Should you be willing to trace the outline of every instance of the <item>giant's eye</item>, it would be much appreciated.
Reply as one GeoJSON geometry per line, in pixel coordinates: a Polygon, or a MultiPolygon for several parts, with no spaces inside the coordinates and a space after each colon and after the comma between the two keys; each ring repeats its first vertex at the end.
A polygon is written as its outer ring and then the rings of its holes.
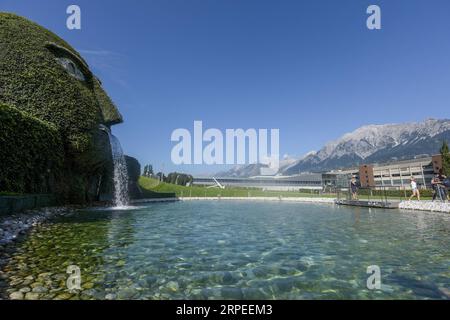
{"type": "Polygon", "coordinates": [[[81,81],[85,81],[87,79],[86,78],[83,73],[78,67],[71,59],[63,57],[59,57],[55,59],[66,69],[66,70],[70,75],[77,79],[81,81]]]}

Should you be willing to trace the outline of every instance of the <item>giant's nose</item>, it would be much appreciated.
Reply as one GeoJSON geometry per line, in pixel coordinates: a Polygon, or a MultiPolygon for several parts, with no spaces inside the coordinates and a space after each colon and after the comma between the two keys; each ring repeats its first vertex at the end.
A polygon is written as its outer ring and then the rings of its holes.
{"type": "Polygon", "coordinates": [[[106,93],[101,86],[100,82],[98,80],[94,82],[94,90],[97,100],[99,103],[103,119],[103,123],[108,126],[124,122],[122,116],[112,101],[106,93]]]}

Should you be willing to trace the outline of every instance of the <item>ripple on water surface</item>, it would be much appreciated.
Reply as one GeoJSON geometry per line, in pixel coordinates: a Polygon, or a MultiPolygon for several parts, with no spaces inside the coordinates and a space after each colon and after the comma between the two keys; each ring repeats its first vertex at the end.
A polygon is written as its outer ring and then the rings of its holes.
{"type": "Polygon", "coordinates": [[[156,203],[125,210],[89,210],[53,221],[37,228],[19,244],[2,270],[7,278],[4,293],[11,298],[40,299],[332,299],[441,299],[449,297],[450,279],[450,216],[442,214],[345,207],[292,203],[197,201],[156,203]],[[66,270],[69,265],[76,265],[81,269],[82,290],[69,292],[66,285],[67,277],[66,270]],[[380,290],[367,290],[367,266],[378,265],[381,269],[382,285],[380,290]]]}

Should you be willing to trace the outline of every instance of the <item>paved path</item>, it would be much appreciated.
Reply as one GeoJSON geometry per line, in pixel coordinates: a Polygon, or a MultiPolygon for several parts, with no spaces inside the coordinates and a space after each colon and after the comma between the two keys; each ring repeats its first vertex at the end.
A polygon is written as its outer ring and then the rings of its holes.
{"type": "Polygon", "coordinates": [[[402,201],[399,205],[399,209],[416,210],[424,211],[441,212],[450,213],[450,203],[448,202],[445,203],[441,202],[423,201],[402,201]]]}

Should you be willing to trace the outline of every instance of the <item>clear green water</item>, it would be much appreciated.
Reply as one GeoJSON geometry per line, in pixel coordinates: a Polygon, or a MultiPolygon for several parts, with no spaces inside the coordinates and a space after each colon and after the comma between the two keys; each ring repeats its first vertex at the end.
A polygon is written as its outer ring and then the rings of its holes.
{"type": "Polygon", "coordinates": [[[61,218],[36,229],[20,244],[3,270],[8,277],[7,293],[39,287],[36,297],[43,299],[103,299],[107,296],[119,299],[436,299],[449,298],[450,282],[450,216],[442,214],[304,204],[268,202],[210,201],[183,202],[151,204],[130,211],[82,211],[70,217],[61,218]],[[69,293],[66,288],[67,265],[78,265],[81,270],[83,291],[69,293]],[[371,265],[378,265],[381,269],[381,290],[368,290],[366,268],[371,265]]]}

